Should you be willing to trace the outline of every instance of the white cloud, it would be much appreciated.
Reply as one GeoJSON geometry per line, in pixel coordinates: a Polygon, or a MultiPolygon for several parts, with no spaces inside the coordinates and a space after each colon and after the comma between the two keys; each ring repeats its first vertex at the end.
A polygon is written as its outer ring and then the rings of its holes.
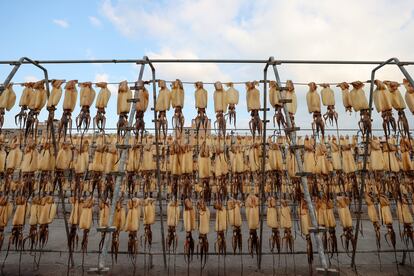
{"type": "Polygon", "coordinates": [[[36,77],[32,75],[28,75],[24,77],[24,81],[27,82],[36,82],[40,80],[36,77]]]}
{"type": "MultiPolygon", "coordinates": [[[[94,75],[96,76],[95,77],[94,82],[110,82],[110,80],[109,75],[106,73],[98,73],[94,75]]],[[[117,95],[117,89],[118,89],[116,85],[112,84],[108,84],[108,86],[107,86],[110,91],[112,95],[117,95]]]]}
{"type": "Polygon", "coordinates": [[[68,28],[69,26],[69,22],[67,20],[61,19],[55,19],[54,18],[53,23],[63,28],[68,28]]]}
{"type": "MultiPolygon", "coordinates": [[[[117,29],[124,36],[132,40],[147,38],[154,42],[147,55],[153,58],[242,58],[266,59],[273,55],[276,59],[341,60],[384,60],[395,55],[402,60],[414,60],[412,49],[414,26],[414,2],[399,0],[390,2],[385,0],[351,1],[303,1],[299,0],[285,1],[261,1],[235,0],[163,1],[159,3],[152,1],[120,0],[116,1],[104,0],[101,6],[101,12],[117,29]]],[[[156,64],[158,77],[193,81],[200,80],[209,81],[230,79],[234,81],[263,78],[263,66],[250,65],[178,64],[156,64]]],[[[283,64],[279,70],[282,81],[289,79],[299,82],[334,82],[360,80],[364,81],[370,78],[370,73],[374,66],[338,65],[293,65],[283,64]]],[[[312,119],[306,110],[306,103],[303,96],[307,92],[307,87],[297,86],[299,110],[297,118],[310,124],[312,119]]],[[[403,77],[397,68],[390,66],[378,72],[378,78],[401,80],[403,77]]],[[[340,127],[355,126],[357,116],[350,121],[343,111],[340,95],[337,97],[337,109],[340,113],[340,127]]],[[[267,77],[274,79],[272,69],[267,77]]],[[[243,100],[244,87],[239,89],[243,100]]],[[[369,92],[369,84],[365,90],[369,92]]],[[[336,87],[335,92],[340,94],[336,87]]]]}
{"type": "Polygon", "coordinates": [[[100,27],[102,26],[102,22],[96,17],[94,16],[90,16],[88,17],[90,22],[92,26],[96,27],[100,27]]]}

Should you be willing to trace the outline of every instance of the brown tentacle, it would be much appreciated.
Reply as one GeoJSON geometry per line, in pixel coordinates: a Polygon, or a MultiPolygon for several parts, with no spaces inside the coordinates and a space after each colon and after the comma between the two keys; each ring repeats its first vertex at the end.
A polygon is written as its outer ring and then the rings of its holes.
{"type": "Polygon", "coordinates": [[[185,261],[188,263],[193,260],[192,259],[194,254],[194,247],[195,247],[193,238],[192,237],[191,232],[187,232],[186,235],[186,237],[184,245],[184,251],[185,261]]]}

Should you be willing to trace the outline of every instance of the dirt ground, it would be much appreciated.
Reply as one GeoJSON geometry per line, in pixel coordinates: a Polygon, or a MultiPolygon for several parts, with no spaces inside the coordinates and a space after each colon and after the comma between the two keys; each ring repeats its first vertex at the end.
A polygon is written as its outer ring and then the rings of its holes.
{"type": "MultiPolygon", "coordinates": [[[[152,254],[152,268],[150,265],[151,257],[143,254],[145,245],[139,245],[139,252],[135,261],[135,270],[132,259],[126,254],[128,234],[123,231],[120,238],[120,252],[117,263],[112,264],[110,253],[105,260],[109,268],[107,275],[222,275],[309,275],[310,271],[307,262],[304,239],[297,232],[295,242],[295,252],[302,253],[293,255],[283,254],[270,254],[269,243],[270,230],[265,226],[263,233],[263,245],[262,270],[257,270],[257,258],[246,254],[242,256],[232,254],[231,243],[232,231],[228,230],[226,235],[227,249],[228,255],[219,257],[212,255],[208,257],[206,266],[201,270],[200,259],[195,256],[190,264],[186,263],[182,254],[183,250],[184,236],[182,229],[178,229],[178,256],[166,255],[167,268],[164,268],[161,244],[160,224],[158,220],[152,227],[153,235],[152,254]]],[[[74,255],[75,266],[67,270],[68,255],[66,251],[66,238],[63,219],[58,217],[51,226],[49,240],[41,255],[40,264],[37,269],[34,263],[34,254],[38,260],[40,253],[26,251],[21,254],[11,250],[2,270],[2,275],[19,275],[19,261],[20,257],[20,275],[73,275],[90,274],[89,269],[97,267],[98,257],[97,250],[101,234],[94,228],[89,233],[88,253],[84,257],[84,262],[82,268],[82,255],[79,251],[83,232],[78,229],[79,241],[78,251],[74,255]]],[[[345,253],[340,241],[341,228],[337,227],[338,246],[340,251],[339,258],[335,256],[330,260],[332,268],[336,269],[341,275],[402,275],[413,275],[414,254],[407,255],[405,265],[396,265],[395,256],[390,246],[385,242],[384,235],[386,230],[382,229],[382,240],[381,249],[389,251],[380,254],[381,266],[377,253],[367,252],[376,250],[373,230],[370,221],[363,221],[363,233],[358,242],[358,249],[364,251],[356,255],[357,271],[350,269],[351,258],[345,253]]],[[[210,254],[214,252],[215,235],[214,231],[214,221],[210,225],[210,233],[208,237],[210,254]]],[[[0,258],[1,263],[5,259],[10,227],[5,230],[5,238],[0,258]]],[[[243,226],[243,252],[247,252],[247,245],[248,233],[243,226]]],[[[315,251],[312,269],[313,273],[317,273],[316,268],[320,266],[318,256],[315,251]]],[[[398,225],[394,224],[394,228],[397,235],[397,249],[405,249],[398,236],[398,225]]],[[[403,252],[396,252],[398,262],[402,261],[403,252]]],[[[198,241],[198,234],[194,231],[193,235],[196,245],[198,241]]],[[[144,232],[141,224],[139,236],[144,232]]],[[[28,230],[26,226],[25,236],[28,230]]]]}

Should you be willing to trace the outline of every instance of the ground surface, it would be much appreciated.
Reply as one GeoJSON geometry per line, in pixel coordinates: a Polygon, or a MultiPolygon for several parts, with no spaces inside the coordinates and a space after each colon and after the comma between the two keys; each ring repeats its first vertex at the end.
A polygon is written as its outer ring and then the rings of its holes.
{"type": "MultiPolygon", "coordinates": [[[[262,270],[257,271],[257,259],[247,255],[241,256],[234,256],[230,254],[225,257],[209,256],[206,265],[202,271],[200,267],[200,260],[195,257],[188,267],[182,255],[172,256],[167,256],[168,268],[164,270],[161,243],[160,224],[158,220],[153,227],[153,240],[152,251],[154,255],[152,259],[153,267],[149,267],[150,259],[139,254],[136,259],[135,270],[131,260],[126,254],[120,254],[117,263],[112,266],[110,254],[106,259],[110,269],[108,275],[222,275],[308,275],[309,271],[306,254],[290,255],[269,255],[269,248],[268,239],[270,235],[269,229],[265,227],[263,241],[263,251],[267,254],[262,257],[262,270]]],[[[42,253],[39,269],[34,269],[33,254],[27,251],[22,253],[20,271],[22,275],[73,275],[88,274],[89,269],[97,266],[98,256],[97,252],[100,235],[94,228],[90,231],[88,250],[93,251],[84,256],[84,265],[82,270],[82,254],[78,253],[74,254],[75,267],[67,271],[68,254],[66,252],[66,240],[63,219],[58,218],[52,224],[48,243],[44,249],[50,251],[42,253]]],[[[357,254],[356,258],[357,268],[357,274],[349,268],[351,260],[346,254],[339,254],[339,260],[335,257],[331,259],[331,267],[339,270],[341,275],[398,275],[394,253],[384,240],[385,229],[382,229],[382,250],[389,250],[389,252],[380,254],[382,267],[379,263],[378,254],[366,251],[375,251],[376,247],[371,222],[363,221],[363,235],[358,242],[358,249],[366,252],[357,254]]],[[[3,275],[18,275],[20,253],[11,250],[2,270],[3,275]]],[[[410,259],[407,254],[406,264],[397,266],[401,275],[413,275],[414,266],[410,264],[410,259]]],[[[305,241],[297,232],[295,243],[295,252],[305,252],[305,241]]],[[[215,235],[213,222],[211,221],[208,239],[210,244],[210,252],[214,252],[215,235]]],[[[10,232],[10,226],[6,230],[3,250],[0,254],[0,260],[3,262],[10,232]]],[[[126,252],[128,235],[123,231],[120,242],[120,251],[126,252]]],[[[182,254],[184,237],[180,228],[177,252],[182,254]]],[[[405,248],[398,236],[398,223],[393,226],[397,235],[397,248],[401,249],[405,248]]],[[[227,246],[227,251],[231,252],[231,240],[232,230],[226,234],[227,246]]],[[[315,251],[313,269],[314,275],[319,265],[319,258],[315,251]]],[[[248,234],[244,229],[243,236],[243,251],[247,251],[247,242],[248,234]]],[[[339,239],[341,228],[337,226],[337,233],[339,250],[344,251],[339,239]]],[[[401,263],[403,252],[397,252],[397,258],[401,263]]],[[[82,238],[82,233],[79,229],[79,249],[82,238]]],[[[197,245],[198,235],[195,231],[193,236],[197,245]]],[[[144,246],[139,245],[139,253],[144,252],[144,246]]],[[[139,235],[143,233],[142,224],[139,235]]],[[[413,261],[414,263],[414,254],[411,253],[413,261]]]]}

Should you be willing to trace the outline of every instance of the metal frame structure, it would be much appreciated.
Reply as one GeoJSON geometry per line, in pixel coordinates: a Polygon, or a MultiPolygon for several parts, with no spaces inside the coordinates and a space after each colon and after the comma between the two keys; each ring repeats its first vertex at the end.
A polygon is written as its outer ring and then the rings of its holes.
{"type": "MultiPolygon", "coordinates": [[[[410,83],[414,88],[414,81],[403,66],[410,65],[414,65],[414,61],[409,61],[401,62],[396,58],[392,58],[386,61],[358,61],[336,60],[275,60],[273,56],[266,60],[256,59],[150,59],[145,56],[141,59],[107,59],[85,60],[32,60],[26,57],[23,57],[17,61],[3,60],[0,64],[7,64],[15,66],[2,85],[0,83],[0,95],[10,82],[22,64],[32,64],[43,70],[45,75],[47,94],[49,96],[48,76],[47,71],[41,64],[91,64],[98,63],[103,64],[132,63],[141,65],[135,89],[136,90],[133,101],[137,102],[137,85],[142,79],[145,66],[148,64],[151,69],[152,77],[154,107],[152,109],[154,113],[154,118],[153,122],[157,127],[157,111],[155,110],[156,94],[156,70],[153,64],[160,63],[192,63],[261,64],[265,65],[264,69],[263,106],[261,110],[263,112],[262,175],[260,189],[260,197],[262,202],[264,202],[266,147],[267,130],[266,126],[268,122],[267,115],[267,75],[268,67],[272,66],[275,78],[279,86],[282,87],[282,83],[276,65],[291,64],[348,65],[379,65],[372,70],[371,79],[371,83],[369,101],[369,113],[371,116],[372,104],[373,83],[376,71],[386,65],[397,65],[410,83]]],[[[304,171],[299,149],[296,145],[296,132],[299,128],[293,128],[287,109],[287,105],[284,101],[283,108],[287,124],[285,131],[291,140],[297,162],[305,199],[308,206],[312,224],[312,230],[323,271],[328,274],[328,265],[319,233],[321,230],[318,226],[315,212],[308,189],[307,181],[307,177],[300,172],[304,171]]],[[[112,225],[115,206],[119,196],[119,190],[124,174],[124,166],[126,159],[126,148],[122,148],[119,166],[119,174],[117,175],[113,201],[112,199],[111,214],[108,225],[112,225]]],[[[164,265],[166,268],[166,257],[163,222],[161,188],[158,193],[160,213],[161,233],[164,265]]],[[[264,204],[261,204],[260,217],[260,252],[258,256],[257,264],[259,270],[261,267],[262,245],[263,222],[264,212],[264,204]]],[[[108,239],[105,240],[102,253],[99,258],[97,271],[100,272],[105,270],[105,260],[109,246],[108,239]]],[[[157,184],[160,189],[159,139],[157,130],[155,133],[156,157],[157,184]]],[[[361,173],[364,175],[366,170],[368,150],[369,135],[366,135],[363,169],[361,173]]],[[[135,105],[133,104],[131,108],[129,120],[129,129],[131,128],[135,114],[135,105]]],[[[359,210],[361,210],[362,203],[361,199],[363,194],[364,186],[364,177],[362,178],[362,183],[360,193],[359,210]]],[[[360,221],[360,213],[358,213],[356,229],[356,239],[358,236],[360,221]]],[[[355,266],[355,250],[352,256],[352,266],[355,266]]],[[[125,139],[127,145],[130,135],[130,131],[128,131],[125,139]]],[[[65,212],[64,216],[66,230],[68,233],[68,227],[65,212]]],[[[111,226],[100,231],[111,231],[111,226]]],[[[56,144],[55,135],[53,135],[53,141],[56,149],[56,144]]],[[[282,88],[282,101],[285,94],[282,88]]],[[[62,196],[62,204],[64,209],[64,200],[62,196]]]]}

